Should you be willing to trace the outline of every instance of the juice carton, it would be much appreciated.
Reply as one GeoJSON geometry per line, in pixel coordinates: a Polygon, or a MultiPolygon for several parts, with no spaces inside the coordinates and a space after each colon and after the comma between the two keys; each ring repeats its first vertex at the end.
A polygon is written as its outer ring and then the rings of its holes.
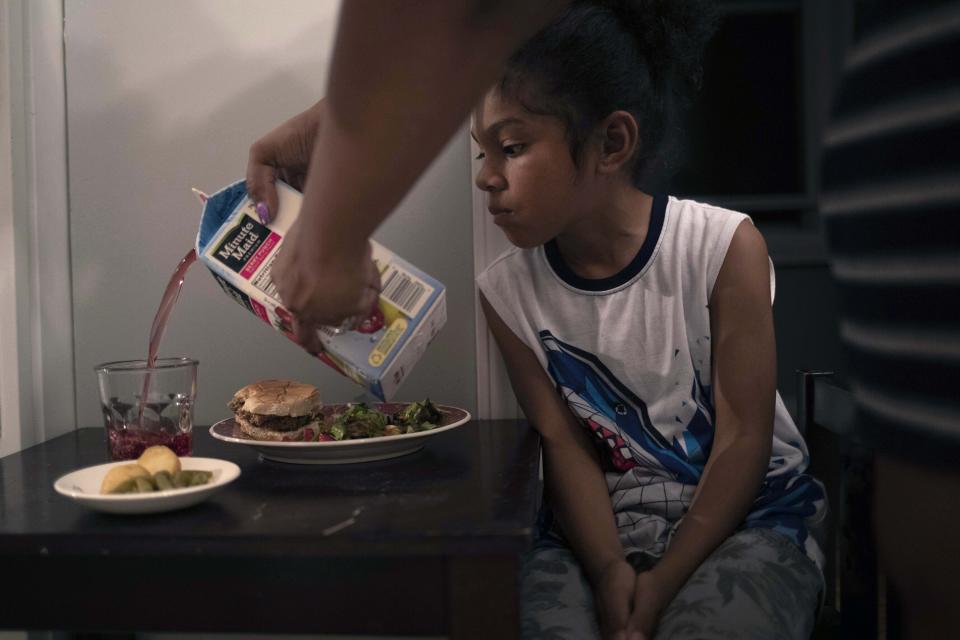
{"type": "MultiPolygon", "coordinates": [[[[329,328],[320,329],[319,337],[325,351],[319,358],[339,372],[361,385],[382,400],[389,400],[423,354],[427,346],[446,321],[445,290],[444,285],[378,243],[372,242],[374,260],[380,272],[382,289],[376,309],[354,330],[339,332],[329,328]]],[[[284,237],[299,213],[302,194],[283,182],[276,182],[280,205],[271,222],[265,225],[260,222],[254,210],[255,203],[246,195],[245,183],[241,180],[208,197],[204,204],[196,246],[197,255],[211,272],[225,293],[266,323],[293,340],[291,314],[284,308],[270,275],[272,265],[282,245],[284,237]]]]}

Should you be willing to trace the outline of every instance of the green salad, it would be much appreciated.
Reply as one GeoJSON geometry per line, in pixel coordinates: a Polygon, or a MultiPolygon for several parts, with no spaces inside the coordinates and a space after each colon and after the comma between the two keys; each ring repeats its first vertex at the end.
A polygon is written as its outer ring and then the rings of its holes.
{"type": "Polygon", "coordinates": [[[410,433],[432,429],[439,425],[442,418],[441,414],[428,398],[423,401],[410,404],[404,409],[398,412],[393,415],[393,423],[401,428],[403,433],[410,433]]]}
{"type": "Polygon", "coordinates": [[[328,426],[324,426],[318,434],[320,440],[344,440],[406,434],[430,430],[440,425],[442,416],[437,408],[428,398],[420,402],[412,403],[396,413],[387,414],[362,402],[350,404],[347,410],[337,416],[328,426]]]}

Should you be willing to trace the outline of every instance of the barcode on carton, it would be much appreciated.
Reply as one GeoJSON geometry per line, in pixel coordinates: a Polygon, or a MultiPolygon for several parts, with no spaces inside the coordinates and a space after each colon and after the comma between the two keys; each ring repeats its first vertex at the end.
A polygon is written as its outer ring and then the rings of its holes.
{"type": "Polygon", "coordinates": [[[433,287],[411,273],[393,264],[389,264],[386,270],[381,276],[382,289],[381,296],[398,308],[409,317],[413,318],[417,316],[425,303],[434,291],[433,287]]]}

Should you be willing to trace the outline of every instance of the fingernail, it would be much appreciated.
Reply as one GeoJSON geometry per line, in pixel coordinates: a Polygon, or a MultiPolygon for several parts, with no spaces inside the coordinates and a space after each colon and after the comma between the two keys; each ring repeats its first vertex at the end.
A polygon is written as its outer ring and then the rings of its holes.
{"type": "Polygon", "coordinates": [[[262,224],[266,225],[270,222],[269,211],[266,203],[261,201],[255,205],[255,210],[262,224]]]}

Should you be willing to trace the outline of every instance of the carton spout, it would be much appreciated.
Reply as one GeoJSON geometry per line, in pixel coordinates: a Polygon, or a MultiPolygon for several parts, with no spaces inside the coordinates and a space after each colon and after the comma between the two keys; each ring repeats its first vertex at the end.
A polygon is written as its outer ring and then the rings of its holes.
{"type": "Polygon", "coordinates": [[[191,188],[191,190],[200,202],[201,204],[205,204],[209,198],[207,194],[200,190],[196,188],[191,188]]]}

